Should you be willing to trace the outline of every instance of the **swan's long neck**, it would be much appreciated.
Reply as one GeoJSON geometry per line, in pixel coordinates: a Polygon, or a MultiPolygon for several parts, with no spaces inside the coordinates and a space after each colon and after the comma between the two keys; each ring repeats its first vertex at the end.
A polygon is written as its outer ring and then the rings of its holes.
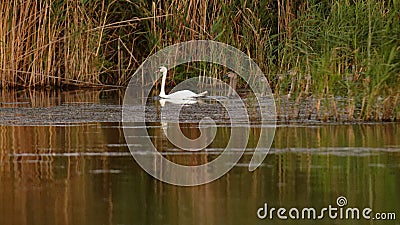
{"type": "Polygon", "coordinates": [[[160,97],[162,97],[166,96],[165,91],[165,86],[167,74],[167,71],[166,71],[164,72],[163,73],[163,74],[161,86],[160,97]]]}

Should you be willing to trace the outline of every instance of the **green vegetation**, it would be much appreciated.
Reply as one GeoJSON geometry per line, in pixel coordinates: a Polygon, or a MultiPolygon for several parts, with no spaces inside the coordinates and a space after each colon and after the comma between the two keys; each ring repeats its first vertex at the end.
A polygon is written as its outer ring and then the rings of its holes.
{"type": "MultiPolygon", "coordinates": [[[[147,57],[163,47],[188,40],[209,39],[229,44],[243,51],[256,61],[267,77],[276,96],[289,96],[297,104],[310,99],[314,102],[313,109],[324,119],[338,119],[338,105],[345,110],[346,120],[399,120],[400,114],[400,0],[327,1],[271,0],[266,1],[222,0],[217,2],[207,1],[145,1],[69,0],[17,1],[13,0],[0,2],[0,59],[1,87],[58,87],[64,85],[83,86],[126,85],[134,71],[147,57]]],[[[214,68],[212,76],[219,77],[223,75],[220,70],[214,68]]],[[[176,79],[183,79],[178,69],[176,79]]]]}

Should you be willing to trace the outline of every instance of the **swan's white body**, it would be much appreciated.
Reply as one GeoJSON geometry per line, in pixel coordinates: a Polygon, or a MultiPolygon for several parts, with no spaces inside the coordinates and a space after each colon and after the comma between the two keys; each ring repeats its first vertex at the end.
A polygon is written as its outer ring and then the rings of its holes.
{"type": "Polygon", "coordinates": [[[185,99],[189,100],[201,97],[204,97],[207,93],[207,91],[197,94],[189,90],[183,90],[172,93],[167,95],[165,92],[165,86],[167,74],[167,68],[163,66],[162,66],[158,68],[157,72],[161,72],[163,73],[162,80],[160,95],[158,95],[162,98],[167,99],[175,99],[180,100],[185,99]]]}
{"type": "Polygon", "coordinates": [[[182,100],[187,99],[192,99],[203,96],[205,95],[200,95],[193,92],[189,90],[182,90],[166,95],[166,94],[161,92],[160,95],[161,98],[170,99],[178,99],[182,100]]]}

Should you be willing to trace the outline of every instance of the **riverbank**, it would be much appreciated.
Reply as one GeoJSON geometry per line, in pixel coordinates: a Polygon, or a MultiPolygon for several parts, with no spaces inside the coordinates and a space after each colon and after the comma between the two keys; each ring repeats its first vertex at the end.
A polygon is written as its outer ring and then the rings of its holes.
{"type": "MultiPolygon", "coordinates": [[[[289,102],[312,102],[313,111],[323,113],[317,118],[338,118],[338,104],[346,110],[347,120],[378,121],[393,121],[399,119],[400,105],[400,6],[397,1],[370,0],[353,2],[345,0],[331,2],[290,0],[286,1],[251,1],[189,2],[169,1],[158,2],[138,1],[49,1],[27,1],[20,3],[9,1],[0,3],[0,9],[4,12],[0,16],[0,85],[2,89],[15,88],[104,87],[125,87],[134,72],[150,55],[167,46],[189,40],[213,40],[228,44],[239,49],[251,57],[264,72],[276,96],[290,96],[289,102]]],[[[169,83],[173,85],[200,73],[220,79],[227,72],[226,68],[204,63],[191,63],[177,68],[170,74],[169,83]]],[[[285,100],[279,97],[278,103],[285,100]]]]}

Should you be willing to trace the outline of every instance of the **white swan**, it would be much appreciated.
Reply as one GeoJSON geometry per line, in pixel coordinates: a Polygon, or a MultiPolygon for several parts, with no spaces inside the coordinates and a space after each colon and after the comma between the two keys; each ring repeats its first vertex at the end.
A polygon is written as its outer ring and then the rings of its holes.
{"type": "Polygon", "coordinates": [[[160,95],[158,95],[162,98],[167,99],[193,99],[201,97],[204,97],[207,93],[207,91],[197,94],[189,90],[183,90],[172,93],[167,95],[165,92],[165,86],[167,74],[167,68],[163,66],[160,66],[156,72],[162,72],[163,74],[161,88],[160,95]]]}

